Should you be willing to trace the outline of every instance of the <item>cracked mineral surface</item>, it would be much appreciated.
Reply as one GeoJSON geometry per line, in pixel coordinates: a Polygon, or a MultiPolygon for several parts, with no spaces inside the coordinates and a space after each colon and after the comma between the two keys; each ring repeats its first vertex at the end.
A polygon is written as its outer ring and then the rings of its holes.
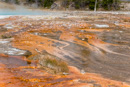
{"type": "MultiPolygon", "coordinates": [[[[7,16],[3,18],[1,16],[0,23],[0,86],[3,87],[130,87],[130,27],[130,16],[129,12],[96,12],[98,13],[90,12],[58,12],[61,14],[52,16],[48,15],[42,16],[7,16]],[[68,72],[62,72],[56,74],[57,67],[62,68],[58,65],[62,65],[64,70],[65,65],[55,62],[58,61],[62,61],[66,63],[69,70],[68,72]],[[49,57],[48,61],[45,61],[45,57],[49,57]]],[[[62,70],[57,69],[61,72],[62,70]]]]}

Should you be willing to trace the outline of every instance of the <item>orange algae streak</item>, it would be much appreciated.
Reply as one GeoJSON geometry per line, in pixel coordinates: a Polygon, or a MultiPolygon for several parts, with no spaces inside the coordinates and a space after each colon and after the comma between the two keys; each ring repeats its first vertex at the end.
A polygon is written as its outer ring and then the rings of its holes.
{"type": "MultiPolygon", "coordinates": [[[[10,71],[14,69],[9,68],[11,69],[7,68],[9,66],[5,65],[7,64],[5,61],[3,65],[2,61],[3,57],[6,61],[6,59],[11,57],[12,56],[8,56],[1,54],[0,55],[0,87],[22,87],[26,85],[23,85],[23,84],[19,79],[15,78],[15,74],[14,74],[10,71]]],[[[10,66],[11,66],[11,65],[10,64],[10,66]]],[[[25,83],[24,82],[24,84],[25,84],[25,83]]]]}
{"type": "Polygon", "coordinates": [[[102,87],[108,87],[108,85],[113,85],[113,84],[118,87],[118,86],[125,87],[130,87],[128,86],[127,85],[117,81],[107,80],[109,79],[104,79],[100,76],[95,74],[85,73],[87,74],[81,74],[79,70],[76,68],[71,66],[69,67],[70,71],[70,75],[63,76],[59,75],[53,75],[49,74],[42,70],[27,68],[28,67],[22,68],[17,69],[18,74],[17,72],[16,75],[12,69],[12,72],[8,72],[10,71],[6,68],[6,66],[0,63],[0,86],[3,87],[36,87],[40,86],[45,87],[75,87],[79,86],[77,87],[88,86],[93,87],[93,84],[89,83],[82,83],[82,81],[87,81],[94,80],[97,84],[101,84],[102,87]],[[22,71],[24,72],[21,72],[22,71]]]}
{"type": "MultiPolygon", "coordinates": [[[[77,27],[74,25],[73,24],[71,29],[67,29],[58,25],[62,25],[60,24],[53,25],[51,29],[51,26],[49,29],[49,26],[43,25],[39,28],[36,27],[36,30],[35,27],[33,25],[35,25],[35,21],[32,25],[33,26],[34,30],[29,27],[29,31],[21,32],[23,33],[18,33],[18,35],[14,36],[14,39],[12,43],[13,47],[20,48],[18,49],[28,50],[34,55],[36,55],[44,50],[45,50],[49,53],[58,57],[61,58],[65,59],[63,55],[60,53],[63,53],[70,56],[73,55],[78,56],[78,54],[71,52],[70,51],[71,54],[68,53],[64,48],[70,45],[69,42],[77,44],[88,48],[93,51],[94,50],[97,48],[100,48],[104,50],[109,52],[107,46],[112,45],[114,45],[103,41],[95,34],[92,33],[95,32],[101,32],[106,31],[104,30],[110,31],[110,29],[89,29],[89,26],[91,25],[84,23],[85,24],[81,24],[77,27]],[[59,35],[59,39],[53,39],[49,37],[43,37],[39,35],[30,34],[30,32],[33,33],[31,32],[45,33],[50,34],[54,36],[57,35],[56,31],[61,31],[61,33],[59,35]],[[56,43],[56,42],[61,44],[64,46],[58,46],[60,47],[53,46],[54,42],[56,43]],[[79,32],[83,30],[87,32],[93,32],[91,33],[79,32]],[[43,28],[46,27],[46,29],[43,28]]],[[[36,69],[38,68],[34,66],[18,66],[16,70],[20,73],[17,73],[17,78],[14,77],[16,77],[14,72],[8,72],[9,70],[5,70],[5,74],[3,75],[6,75],[6,72],[13,76],[9,78],[14,78],[13,80],[19,83],[18,84],[18,85],[16,83],[16,87],[20,86],[23,87],[25,86],[30,87],[55,87],[82,87],[84,86],[93,87],[93,84],[90,82],[95,82],[95,84],[99,84],[103,87],[115,86],[116,87],[130,87],[130,86],[124,83],[118,81],[108,80],[110,79],[105,79],[101,76],[96,74],[92,74],[88,73],[82,74],[80,72],[77,68],[70,66],[69,67],[70,70],[69,75],[62,76],[58,75],[53,75],[49,74],[45,71],[40,69],[36,69]],[[89,82],[91,83],[86,83],[89,82]]],[[[9,87],[15,87],[15,83],[6,82],[2,82],[0,86],[3,87],[8,86],[7,83],[10,84],[9,87]]],[[[129,23],[125,23],[120,25],[119,26],[130,28],[129,23]]],[[[8,21],[15,20],[19,17],[11,17],[5,20],[7,20],[8,21]]],[[[4,64],[0,64],[1,67],[5,67],[3,68],[0,69],[3,70],[8,67],[4,64]]],[[[21,27],[26,27],[26,23],[19,23],[21,27]]],[[[1,57],[10,57],[3,54],[1,54],[1,57]]],[[[8,32],[12,32],[14,30],[10,31],[12,30],[8,31],[8,32]]],[[[42,24],[42,23],[38,25],[38,26],[42,24]]],[[[3,81],[3,80],[4,79],[0,80],[3,81]]],[[[19,28],[19,29],[20,30],[21,28],[19,28]]],[[[20,59],[23,60],[25,59],[20,59]]]]}
{"type": "Polygon", "coordinates": [[[52,47],[52,41],[48,41],[51,39],[47,38],[38,36],[31,34],[23,33],[23,36],[19,35],[21,36],[15,37],[15,41],[12,43],[14,43],[13,46],[18,48],[31,51],[33,54],[37,54],[36,48],[37,49],[40,51],[45,50],[52,52],[55,50],[53,48],[55,47],[52,47]],[[42,43],[44,44],[39,44],[42,43]]]}

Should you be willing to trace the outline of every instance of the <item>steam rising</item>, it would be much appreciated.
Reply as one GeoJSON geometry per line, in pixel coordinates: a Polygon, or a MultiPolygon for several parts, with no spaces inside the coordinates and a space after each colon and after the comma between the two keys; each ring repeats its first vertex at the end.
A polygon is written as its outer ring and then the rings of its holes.
{"type": "Polygon", "coordinates": [[[0,15],[49,15],[54,14],[52,15],[56,14],[53,12],[49,12],[36,9],[31,9],[27,7],[23,6],[14,5],[14,4],[11,5],[6,3],[0,2],[0,15]]]}

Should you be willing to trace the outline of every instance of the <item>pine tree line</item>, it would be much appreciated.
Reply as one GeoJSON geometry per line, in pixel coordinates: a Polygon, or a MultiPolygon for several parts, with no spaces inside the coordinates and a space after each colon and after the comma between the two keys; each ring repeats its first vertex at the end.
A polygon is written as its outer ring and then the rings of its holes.
{"type": "MultiPolygon", "coordinates": [[[[71,5],[76,9],[82,9],[89,8],[90,10],[94,10],[95,4],[95,2],[96,0],[61,0],[62,2],[62,6],[66,8],[67,8],[71,5]]],[[[120,0],[97,0],[97,4],[96,7],[97,5],[97,9],[100,8],[102,8],[106,10],[110,10],[115,9],[116,10],[120,9],[119,4],[120,6],[120,0]]],[[[25,0],[26,2],[26,3],[30,4],[34,3],[37,4],[38,7],[46,7],[50,8],[52,4],[56,1],[58,0],[25,0]]],[[[19,4],[20,2],[20,0],[4,0],[5,2],[9,2],[13,1],[16,3],[14,4],[19,4]]]]}

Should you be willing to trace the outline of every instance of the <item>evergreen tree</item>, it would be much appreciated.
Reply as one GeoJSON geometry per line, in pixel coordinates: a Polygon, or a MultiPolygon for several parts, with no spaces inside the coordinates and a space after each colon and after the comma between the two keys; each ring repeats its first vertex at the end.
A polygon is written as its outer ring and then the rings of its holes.
{"type": "MultiPolygon", "coordinates": [[[[68,8],[71,4],[74,8],[75,6],[75,9],[85,9],[87,6],[90,10],[94,10],[95,6],[96,6],[97,10],[98,9],[98,5],[99,6],[107,10],[114,10],[112,9],[118,10],[120,7],[119,8],[120,0],[60,0],[62,1],[62,6],[66,8],[68,8]],[[95,5],[95,2],[97,1],[97,4],[95,5]],[[73,2],[73,6],[72,4],[73,2]]],[[[59,1],[57,0],[26,0],[27,3],[30,4],[36,3],[37,6],[44,7],[49,7],[47,8],[51,7],[51,6],[55,1],[59,1]]],[[[19,0],[14,0],[15,4],[19,4],[19,0]]],[[[10,0],[5,0],[5,2],[9,2],[8,3],[12,1],[10,0]]]]}
{"type": "Polygon", "coordinates": [[[114,9],[118,10],[119,8],[119,2],[121,1],[117,0],[103,0],[102,3],[102,7],[107,10],[110,10],[114,8],[114,9]]]}

